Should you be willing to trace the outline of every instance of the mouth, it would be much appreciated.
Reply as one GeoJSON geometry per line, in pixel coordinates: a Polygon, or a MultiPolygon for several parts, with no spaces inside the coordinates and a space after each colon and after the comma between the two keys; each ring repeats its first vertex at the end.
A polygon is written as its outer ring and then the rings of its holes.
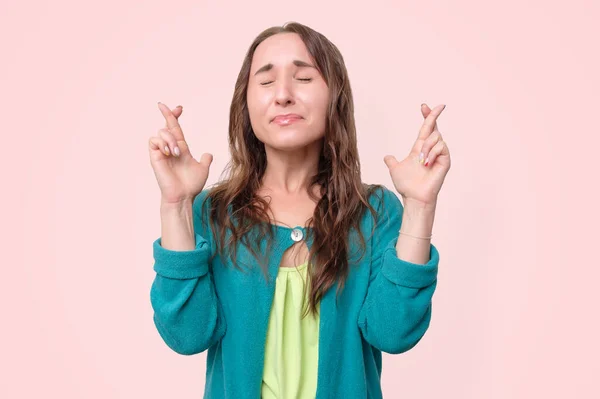
{"type": "Polygon", "coordinates": [[[273,118],[272,122],[282,126],[290,125],[303,119],[302,117],[296,114],[289,114],[285,115],[279,115],[274,118],[273,118]]]}
{"type": "Polygon", "coordinates": [[[271,120],[272,122],[277,120],[292,119],[302,119],[302,116],[299,115],[294,113],[290,113],[288,114],[281,114],[276,116],[271,120]]]}

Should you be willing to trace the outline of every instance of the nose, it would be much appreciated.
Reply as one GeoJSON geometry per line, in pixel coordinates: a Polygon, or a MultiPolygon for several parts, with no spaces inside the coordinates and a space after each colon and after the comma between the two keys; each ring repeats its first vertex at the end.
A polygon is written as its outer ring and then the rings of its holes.
{"type": "Polygon", "coordinates": [[[289,82],[284,80],[279,82],[276,87],[275,96],[275,100],[277,104],[284,106],[292,105],[295,101],[293,95],[289,82]]]}

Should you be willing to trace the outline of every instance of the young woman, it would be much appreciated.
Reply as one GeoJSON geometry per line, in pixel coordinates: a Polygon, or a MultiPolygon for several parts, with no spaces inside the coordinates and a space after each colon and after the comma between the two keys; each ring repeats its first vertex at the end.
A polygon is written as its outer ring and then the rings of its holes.
{"type": "Polygon", "coordinates": [[[384,157],[394,186],[404,203],[386,186],[365,184],[361,181],[352,93],[343,59],[337,47],[319,33],[297,22],[264,30],[249,47],[237,80],[230,110],[229,135],[231,158],[228,177],[209,189],[204,189],[213,155],[204,153],[198,162],[192,157],[178,120],[183,110],[158,103],[167,125],[148,143],[151,161],[161,192],[161,236],[153,244],[155,278],[150,293],[155,325],[164,342],[177,353],[191,355],[208,350],[204,398],[381,398],[382,352],[403,353],[416,345],[429,327],[440,256],[431,239],[437,197],[450,166],[450,155],[435,122],[445,106],[430,109],[423,103],[421,110],[424,120],[410,154],[401,162],[391,155],[384,157]]]}

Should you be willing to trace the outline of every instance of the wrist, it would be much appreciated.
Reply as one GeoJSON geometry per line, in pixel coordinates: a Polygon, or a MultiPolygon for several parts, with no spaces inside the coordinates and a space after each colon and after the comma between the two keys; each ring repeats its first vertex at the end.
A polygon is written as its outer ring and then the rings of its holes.
{"type": "Polygon", "coordinates": [[[408,210],[414,213],[420,213],[435,212],[437,204],[437,201],[426,203],[421,201],[408,198],[402,197],[403,201],[403,206],[405,210],[409,209],[408,210]]]}
{"type": "Polygon", "coordinates": [[[161,201],[160,206],[161,210],[167,210],[169,211],[174,210],[178,210],[187,209],[187,208],[192,206],[193,202],[193,200],[191,199],[187,199],[175,202],[168,202],[161,199],[161,201]]]}
{"type": "Polygon", "coordinates": [[[412,206],[408,203],[403,212],[401,227],[399,231],[408,235],[419,237],[428,238],[432,236],[432,231],[435,217],[435,213],[430,207],[412,206]]]}

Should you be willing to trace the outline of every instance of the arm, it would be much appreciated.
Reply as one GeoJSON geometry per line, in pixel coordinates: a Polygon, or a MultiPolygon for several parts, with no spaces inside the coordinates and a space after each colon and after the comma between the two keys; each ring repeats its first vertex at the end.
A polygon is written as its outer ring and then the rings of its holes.
{"type": "Polygon", "coordinates": [[[201,205],[208,191],[205,190],[195,197],[192,207],[174,211],[161,211],[163,223],[163,235],[169,233],[153,242],[154,268],[156,275],[151,287],[150,294],[151,304],[154,311],[153,321],[162,339],[174,351],[183,355],[197,354],[207,349],[222,338],[226,330],[226,325],[218,298],[215,291],[210,264],[211,249],[210,230],[201,220],[201,205]],[[165,237],[170,249],[163,247],[162,242],[165,237]],[[190,237],[194,237],[194,248],[189,250],[191,241],[190,237]],[[193,232],[189,231],[189,225],[193,226],[193,232]]]}
{"type": "MultiPolygon", "coordinates": [[[[376,209],[379,216],[373,237],[372,252],[371,275],[366,297],[359,313],[358,325],[365,340],[381,351],[394,354],[406,352],[412,348],[421,340],[429,326],[431,317],[431,300],[437,284],[439,253],[433,244],[429,244],[426,263],[418,264],[399,258],[396,246],[403,217],[404,209],[397,196],[392,191],[385,189],[376,209]]],[[[417,247],[402,254],[419,253],[417,247]]]]}

